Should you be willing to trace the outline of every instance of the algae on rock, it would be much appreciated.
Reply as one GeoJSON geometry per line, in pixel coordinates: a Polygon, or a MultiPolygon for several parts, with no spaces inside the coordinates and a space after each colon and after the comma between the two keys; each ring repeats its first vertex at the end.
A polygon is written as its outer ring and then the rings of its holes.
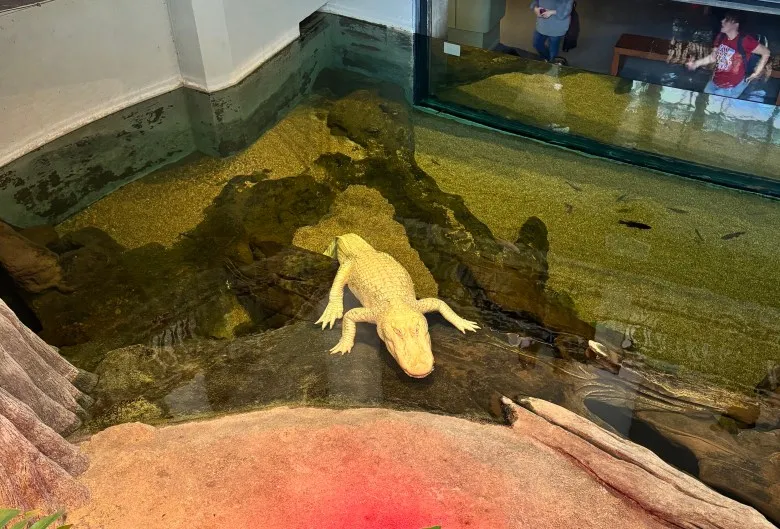
{"type": "Polygon", "coordinates": [[[438,296],[438,287],[432,275],[421,261],[418,253],[411,247],[403,226],[394,220],[394,208],[377,190],[361,185],[352,185],[336,197],[330,211],[317,225],[302,227],[296,233],[293,239],[293,244],[315,252],[323,252],[335,237],[348,233],[355,233],[362,237],[377,250],[391,255],[411,274],[418,298],[438,296]]]}

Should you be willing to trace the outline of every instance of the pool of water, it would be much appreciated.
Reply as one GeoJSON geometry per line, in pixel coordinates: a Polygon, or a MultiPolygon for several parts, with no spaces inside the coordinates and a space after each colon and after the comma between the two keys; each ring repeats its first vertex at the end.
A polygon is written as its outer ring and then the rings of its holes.
{"type": "MultiPolygon", "coordinates": [[[[101,374],[88,431],[131,420],[159,423],[282,403],[339,406],[390,406],[502,421],[499,396],[534,395],[565,406],[641,443],[643,439],[663,457],[722,491],[777,516],[780,463],[776,451],[780,409],[771,374],[780,356],[777,323],[780,315],[779,210],[776,201],[593,158],[415,110],[380,86],[312,95],[245,151],[226,159],[194,157],[125,186],[57,226],[58,239],[48,243],[61,256],[70,293],[46,292],[30,301],[46,338],[77,366],[101,374]],[[400,370],[370,324],[359,324],[355,348],[345,356],[327,354],[339,339],[341,328],[322,330],[314,324],[324,309],[339,264],[324,253],[336,236],[357,233],[377,249],[389,253],[410,272],[418,297],[439,297],[482,329],[463,335],[436,314],[429,317],[436,367],[425,379],[410,379],[400,370]],[[606,353],[587,346],[590,339],[605,345],[606,353]]],[[[347,309],[359,303],[347,292],[347,309]]]]}

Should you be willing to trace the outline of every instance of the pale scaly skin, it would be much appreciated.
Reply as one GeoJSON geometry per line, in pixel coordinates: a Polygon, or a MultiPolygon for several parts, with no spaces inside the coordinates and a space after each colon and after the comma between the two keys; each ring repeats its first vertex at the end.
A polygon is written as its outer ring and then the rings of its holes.
{"type": "Polygon", "coordinates": [[[413,282],[407,271],[388,254],[377,251],[358,235],[346,234],[335,238],[326,254],[338,259],[340,266],[329,295],[329,303],[317,323],[332,328],[336,320],[343,316],[343,326],[341,340],[330,350],[332,354],[349,352],[354,345],[357,322],[376,323],[379,337],[384,341],[390,352],[405,372],[414,377],[425,377],[433,368],[433,359],[427,325],[424,313],[440,312],[444,318],[462,332],[475,331],[479,328],[476,323],[461,318],[444,302],[434,298],[416,299],[413,282]],[[343,313],[343,289],[347,285],[363,306],[343,313]]]}

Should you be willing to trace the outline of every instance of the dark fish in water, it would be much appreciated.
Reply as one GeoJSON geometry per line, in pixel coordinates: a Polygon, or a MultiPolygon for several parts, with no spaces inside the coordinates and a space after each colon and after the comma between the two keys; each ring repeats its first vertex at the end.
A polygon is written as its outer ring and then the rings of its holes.
{"type": "Polygon", "coordinates": [[[440,162],[439,161],[435,159],[431,159],[431,162],[435,165],[440,165],[440,162]]]}
{"type": "Polygon", "coordinates": [[[642,222],[634,221],[619,220],[619,223],[628,227],[633,228],[645,230],[651,229],[651,226],[642,222]]]}
{"type": "Polygon", "coordinates": [[[681,209],[677,208],[670,207],[666,208],[670,211],[681,214],[687,214],[690,213],[686,210],[681,209]]]}
{"type": "Polygon", "coordinates": [[[628,198],[628,194],[624,194],[620,196],[616,199],[616,202],[620,202],[625,200],[628,198]]]}
{"type": "Polygon", "coordinates": [[[566,184],[576,191],[581,192],[582,190],[582,188],[577,185],[572,183],[573,182],[566,181],[566,184]]]}
{"type": "Polygon", "coordinates": [[[622,208],[620,208],[616,211],[623,213],[626,213],[632,211],[632,208],[630,207],[626,207],[622,208]]]}
{"type": "Polygon", "coordinates": [[[573,209],[574,209],[572,204],[566,203],[565,206],[566,213],[572,213],[573,209]]]}
{"type": "Polygon", "coordinates": [[[694,230],[697,236],[702,242],[705,240],[701,233],[700,232],[696,227],[695,230],[694,230]]]}
{"type": "Polygon", "coordinates": [[[723,240],[728,240],[733,239],[745,234],[747,232],[741,231],[737,232],[735,232],[724,235],[720,238],[723,240]]]}

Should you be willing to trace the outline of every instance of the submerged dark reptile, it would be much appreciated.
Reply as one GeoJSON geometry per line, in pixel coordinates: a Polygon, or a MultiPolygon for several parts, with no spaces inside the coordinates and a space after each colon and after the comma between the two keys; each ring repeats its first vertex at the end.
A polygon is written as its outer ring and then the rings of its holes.
{"type": "Polygon", "coordinates": [[[356,234],[346,234],[335,238],[325,254],[338,259],[340,266],[330,292],[328,305],[317,323],[332,328],[335,322],[343,313],[343,289],[347,285],[363,306],[349,311],[343,315],[343,326],[341,339],[331,350],[331,354],[348,352],[353,348],[357,322],[367,322],[376,324],[378,334],[403,371],[411,377],[420,378],[427,376],[433,369],[434,361],[425,313],[438,311],[448,321],[462,332],[479,329],[476,323],[461,318],[444,302],[435,298],[417,300],[412,280],[408,272],[390,255],[376,250],[356,234]]]}

